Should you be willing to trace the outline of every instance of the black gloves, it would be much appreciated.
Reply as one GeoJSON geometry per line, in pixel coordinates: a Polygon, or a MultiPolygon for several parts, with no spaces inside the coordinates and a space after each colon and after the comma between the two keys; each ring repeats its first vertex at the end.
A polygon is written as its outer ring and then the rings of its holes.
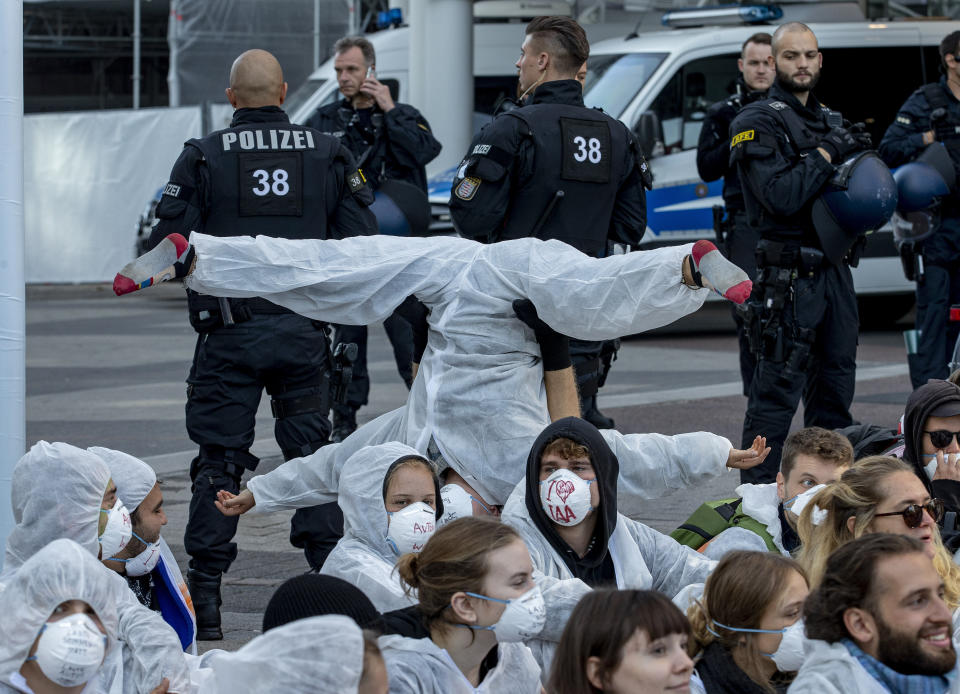
{"type": "Polygon", "coordinates": [[[428,340],[428,327],[427,318],[430,310],[414,296],[409,296],[397,309],[397,313],[409,323],[412,328],[414,345],[412,362],[419,365],[428,340]]]}
{"type": "Polygon", "coordinates": [[[831,156],[831,163],[838,165],[844,161],[849,155],[872,148],[872,140],[869,134],[861,130],[863,124],[858,124],[848,129],[841,127],[833,127],[819,143],[819,146],[826,150],[831,156]]]}
{"type": "Polygon", "coordinates": [[[535,332],[536,339],[541,349],[544,371],[560,371],[572,365],[569,352],[569,338],[555,331],[539,318],[535,307],[529,299],[519,299],[512,302],[513,309],[518,318],[535,332]]]}

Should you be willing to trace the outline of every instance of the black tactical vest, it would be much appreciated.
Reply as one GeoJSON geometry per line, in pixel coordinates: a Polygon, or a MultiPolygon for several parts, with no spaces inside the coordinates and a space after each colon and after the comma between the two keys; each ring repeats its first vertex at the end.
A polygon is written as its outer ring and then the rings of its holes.
{"type": "MultiPolygon", "coordinates": [[[[781,153],[791,164],[795,165],[818,148],[820,142],[832,127],[827,122],[827,114],[835,113],[837,118],[842,120],[841,115],[817,103],[819,119],[805,119],[788,104],[775,98],[770,98],[747,106],[741,113],[746,113],[748,109],[762,109],[775,114],[786,137],[786,143],[778,138],[776,143],[781,153]]],[[[754,197],[748,186],[742,187],[749,223],[760,231],[762,237],[788,243],[796,243],[816,247],[820,245],[814,230],[811,212],[815,196],[809,200],[799,212],[788,217],[775,215],[761,205],[754,197]]]]}
{"type": "Polygon", "coordinates": [[[618,190],[628,173],[625,164],[630,146],[626,129],[622,124],[598,110],[573,105],[550,103],[535,103],[501,115],[522,120],[533,143],[534,162],[532,175],[519,182],[511,197],[511,208],[499,241],[532,236],[563,241],[592,257],[606,256],[608,232],[618,190]]]}
{"type": "Polygon", "coordinates": [[[201,139],[190,139],[186,144],[198,148],[203,154],[209,179],[209,196],[203,233],[220,237],[264,235],[292,239],[323,239],[328,237],[328,201],[324,199],[323,176],[332,175],[332,162],[340,147],[339,141],[309,128],[289,123],[280,112],[282,119],[247,123],[215,132],[201,139]]]}

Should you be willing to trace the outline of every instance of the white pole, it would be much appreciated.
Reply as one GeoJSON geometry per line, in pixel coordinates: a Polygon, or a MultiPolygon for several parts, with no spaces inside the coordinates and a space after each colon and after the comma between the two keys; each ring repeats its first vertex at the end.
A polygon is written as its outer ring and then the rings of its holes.
{"type": "Polygon", "coordinates": [[[410,0],[408,24],[410,28],[409,103],[422,111],[434,130],[434,136],[444,145],[441,153],[430,165],[431,171],[438,171],[456,164],[462,157],[472,138],[473,86],[473,6],[471,0],[410,0]]]}
{"type": "MultiPolygon", "coordinates": [[[[5,546],[6,539],[14,525],[10,500],[12,472],[17,461],[25,452],[25,326],[23,164],[23,0],[4,0],[0,5],[0,161],[4,162],[0,169],[0,243],[4,251],[0,254],[0,546],[5,546]]],[[[0,569],[4,559],[0,554],[0,569]]]]}
{"type": "Polygon", "coordinates": [[[320,16],[321,5],[320,0],[314,0],[313,35],[313,62],[311,72],[320,66],[320,16]]]}
{"type": "Polygon", "coordinates": [[[141,69],[141,7],[140,0],[134,0],[133,41],[133,73],[132,77],[133,85],[133,109],[140,109],[141,69]]]}
{"type": "Polygon", "coordinates": [[[168,84],[169,106],[177,108],[180,104],[180,85],[178,69],[179,47],[178,31],[179,23],[179,0],[170,0],[170,12],[168,33],[169,61],[168,76],[167,80],[168,84]]]}

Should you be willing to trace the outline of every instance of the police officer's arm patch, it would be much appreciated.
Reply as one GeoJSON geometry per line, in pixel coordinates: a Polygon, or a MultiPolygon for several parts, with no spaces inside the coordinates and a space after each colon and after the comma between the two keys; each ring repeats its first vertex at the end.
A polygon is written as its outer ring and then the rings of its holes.
{"type": "Polygon", "coordinates": [[[355,194],[362,190],[366,184],[367,180],[361,169],[359,168],[346,178],[352,194],[355,194]]]}
{"type": "Polygon", "coordinates": [[[749,130],[743,131],[737,134],[731,138],[731,149],[735,146],[743,142],[750,141],[755,138],[755,132],[754,128],[749,130]]]}
{"type": "Polygon", "coordinates": [[[482,182],[480,178],[474,177],[466,177],[457,185],[454,191],[455,196],[460,199],[465,201],[469,201],[474,197],[482,182]]]}

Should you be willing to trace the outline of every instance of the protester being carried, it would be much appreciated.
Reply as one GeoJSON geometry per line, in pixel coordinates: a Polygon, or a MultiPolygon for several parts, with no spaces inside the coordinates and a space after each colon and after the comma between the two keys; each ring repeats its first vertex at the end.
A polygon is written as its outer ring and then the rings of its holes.
{"type": "Polygon", "coordinates": [[[131,539],[123,549],[111,557],[102,558],[104,565],[124,577],[133,593],[143,605],[161,614],[166,622],[177,632],[184,650],[196,654],[196,622],[189,591],[172,551],[160,534],[167,521],[163,506],[163,495],[154,470],[145,462],[120,451],[99,447],[92,447],[87,450],[98,456],[107,464],[116,487],[119,500],[128,509],[132,527],[131,539]]]}
{"type": "MultiPolygon", "coordinates": [[[[97,694],[111,691],[110,656],[121,648],[117,642],[118,622],[114,581],[87,549],[68,539],[58,539],[41,548],[25,561],[0,595],[0,692],[45,693],[72,693],[97,694]]],[[[169,680],[162,679],[148,689],[139,690],[159,694],[168,693],[169,680]]]]}
{"type": "Polygon", "coordinates": [[[790,694],[898,694],[958,692],[957,657],[951,638],[951,609],[944,601],[944,582],[931,563],[925,545],[913,537],[883,533],[872,533],[846,543],[833,552],[826,563],[820,583],[810,594],[804,606],[806,634],[812,641],[808,644],[804,663],[789,690],[790,694]]]}
{"type": "Polygon", "coordinates": [[[620,462],[599,430],[584,420],[571,417],[559,420],[546,427],[534,443],[528,455],[525,481],[518,484],[504,509],[503,521],[515,527],[528,546],[535,568],[547,575],[563,579],[579,578],[592,587],[653,588],[673,597],[684,586],[704,580],[715,563],[672,539],[617,512],[617,489],[620,476],[620,462]]]}
{"type": "Polygon", "coordinates": [[[960,617],[960,570],[942,544],[937,523],[943,515],[942,501],[932,498],[912,466],[906,462],[892,457],[872,456],[857,462],[836,481],[819,492],[801,513],[798,527],[802,547],[798,557],[814,587],[820,584],[830,555],[844,544],[870,533],[886,532],[914,537],[920,542],[944,583],[944,601],[960,617]]]}
{"type": "Polygon", "coordinates": [[[798,562],[779,554],[767,552],[734,551],[727,554],[707,580],[703,597],[687,610],[696,643],[694,653],[700,653],[690,691],[711,694],[765,694],[784,691],[801,664],[803,651],[802,608],[809,591],[806,577],[798,562]]]}
{"type": "Polygon", "coordinates": [[[656,591],[618,590],[597,590],[584,597],[571,615],[556,652],[547,690],[552,694],[595,694],[601,692],[616,694],[649,694],[673,692],[686,692],[694,665],[687,652],[691,628],[686,617],[667,597],[656,591]]]}
{"type": "Polygon", "coordinates": [[[718,559],[734,549],[777,552],[789,557],[800,545],[796,529],[797,516],[792,509],[798,497],[816,487],[833,481],[853,463],[853,449],[848,439],[839,433],[818,427],[807,427],[791,434],[784,443],[779,471],[775,484],[742,484],[736,488],[737,498],[703,503],[671,536],[677,541],[700,551],[707,557],[718,559]]]}
{"type": "Polygon", "coordinates": [[[471,694],[482,685],[484,691],[540,694],[540,669],[530,650],[521,642],[538,637],[547,619],[542,593],[534,581],[532,564],[526,547],[513,528],[493,520],[464,517],[440,528],[419,554],[407,554],[399,559],[397,570],[406,585],[419,596],[419,605],[431,637],[417,640],[399,636],[383,636],[379,642],[387,665],[391,694],[471,694]]]}
{"type": "MultiPolygon", "coordinates": [[[[11,503],[16,524],[7,539],[3,572],[0,576],[0,590],[5,590],[28,559],[47,544],[58,539],[72,539],[94,559],[112,556],[123,548],[124,534],[128,539],[129,516],[118,500],[111,501],[109,491],[116,497],[116,487],[103,460],[93,453],[65,444],[40,441],[16,463],[12,477],[11,503]]],[[[119,647],[109,654],[110,675],[103,678],[117,691],[151,691],[163,677],[169,678],[171,692],[189,692],[189,677],[180,639],[160,615],[142,606],[120,575],[97,563],[108,585],[113,585],[112,599],[118,614],[117,641],[119,647]]]]}
{"type": "MultiPolygon", "coordinates": [[[[459,238],[399,239],[381,236],[331,241],[295,241],[267,238],[220,238],[193,233],[193,245],[178,262],[177,243],[167,241],[123,270],[145,286],[148,278],[184,276],[195,259],[195,268],[185,281],[191,289],[218,296],[258,296],[317,320],[368,324],[385,318],[412,294],[429,308],[426,346],[406,406],[361,427],[340,446],[326,446],[307,458],[295,459],[267,475],[256,477],[231,505],[244,511],[257,502],[270,511],[297,497],[303,507],[312,504],[311,492],[319,483],[311,467],[335,456],[341,463],[362,446],[399,440],[425,454],[435,447],[441,471],[450,466],[480,495],[487,506],[503,504],[521,477],[525,452],[549,420],[540,350],[533,331],[517,318],[512,302],[529,298],[542,321],[570,336],[591,340],[610,339],[664,325],[699,308],[707,293],[697,291],[692,270],[703,274],[704,282],[726,292],[739,270],[714,251],[697,252],[698,263],[691,265],[691,245],[596,259],[588,258],[562,242],[521,239],[487,246],[459,238]],[[181,263],[181,270],[162,271],[166,261],[181,263]]],[[[735,451],[726,439],[708,434],[679,438],[636,438],[609,431],[609,442],[632,474],[620,484],[621,503],[627,513],[638,509],[640,500],[719,474],[728,466],[748,467],[761,461],[756,451],[735,451]]]]}

